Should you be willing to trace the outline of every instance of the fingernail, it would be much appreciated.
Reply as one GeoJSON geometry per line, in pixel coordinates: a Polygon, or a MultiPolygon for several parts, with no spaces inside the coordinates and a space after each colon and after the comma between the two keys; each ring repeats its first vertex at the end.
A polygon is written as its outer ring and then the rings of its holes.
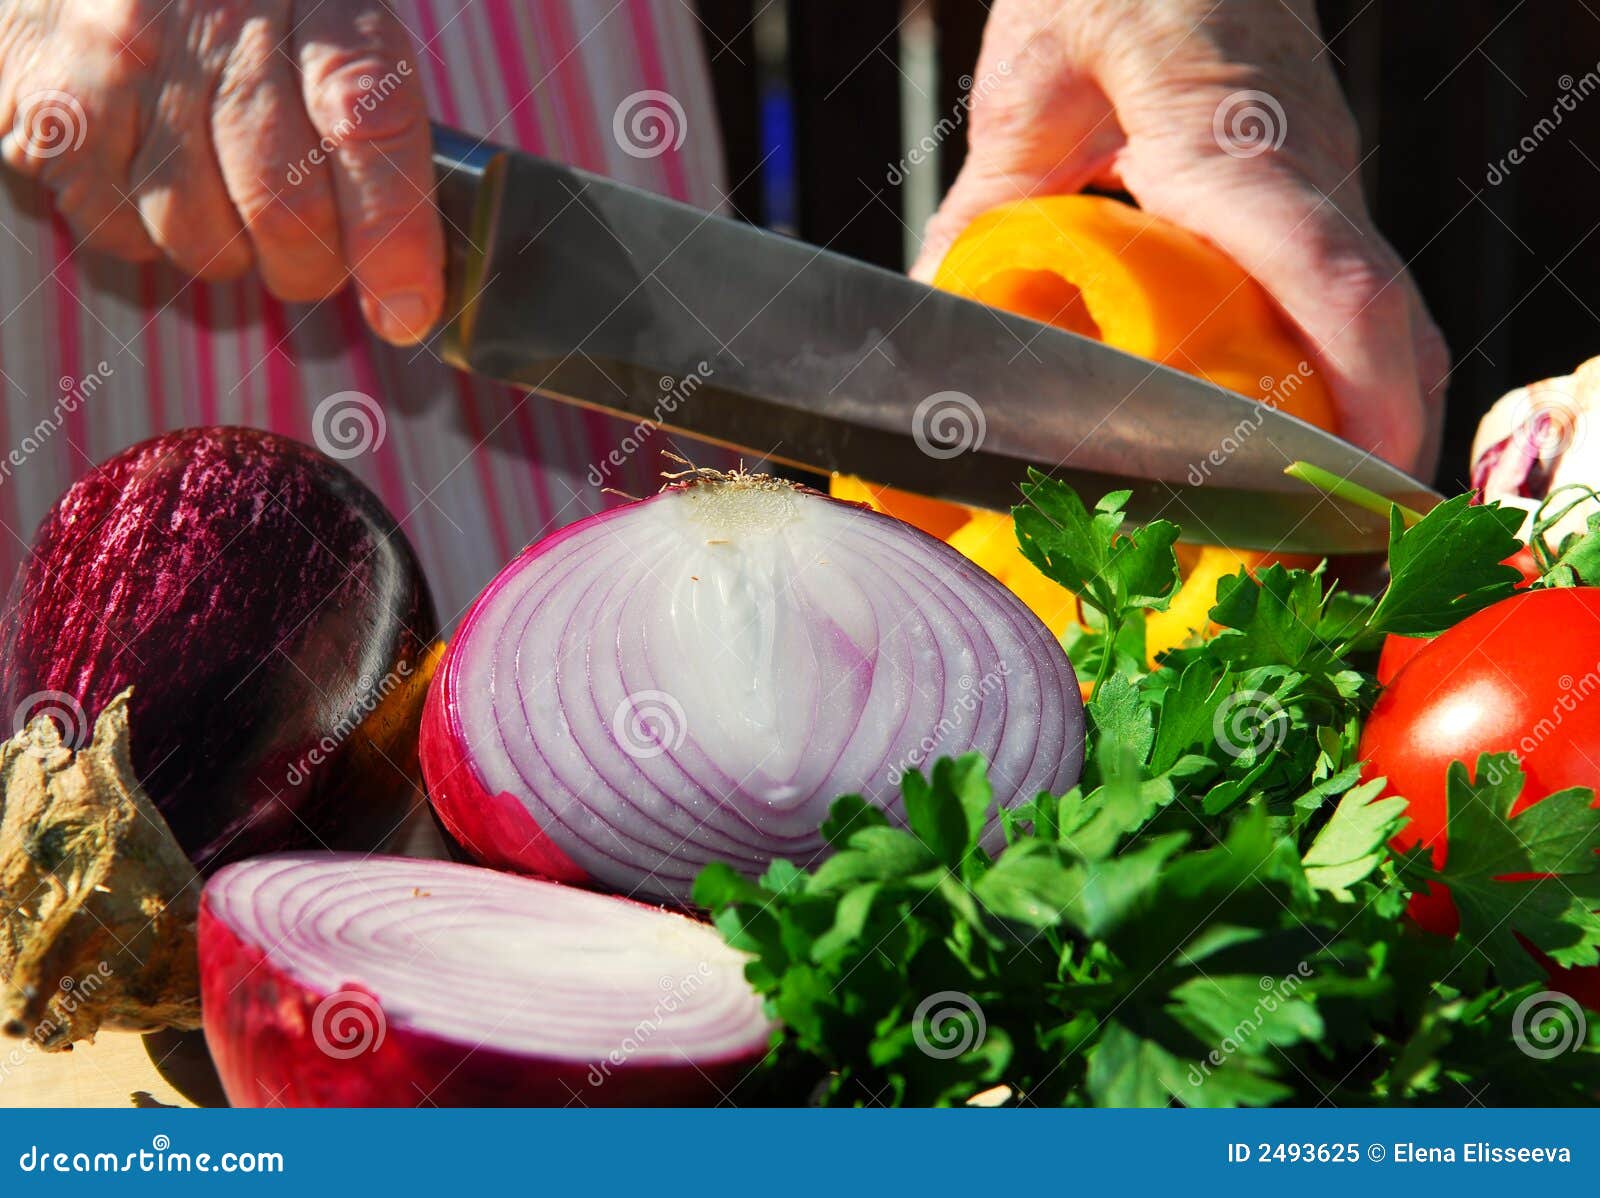
{"type": "Polygon", "coordinates": [[[429,306],[420,294],[412,292],[401,292],[378,298],[375,304],[379,330],[386,339],[397,342],[414,342],[428,333],[429,306]]]}

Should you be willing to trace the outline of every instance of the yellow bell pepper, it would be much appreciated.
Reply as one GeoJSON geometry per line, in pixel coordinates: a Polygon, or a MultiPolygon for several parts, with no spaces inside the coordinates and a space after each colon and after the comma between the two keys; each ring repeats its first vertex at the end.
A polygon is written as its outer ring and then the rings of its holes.
{"type": "MultiPolygon", "coordinates": [[[[1075,332],[1200,377],[1336,432],[1332,398],[1289,326],[1260,286],[1220,250],[1178,226],[1110,198],[1074,195],[1022,201],[992,210],[974,221],[949,250],[933,282],[942,289],[1075,332]]],[[[869,504],[943,538],[1006,584],[1058,635],[1080,617],[1076,597],[1041,575],[1018,551],[1010,519],[839,476],[833,480],[833,495],[869,504]]],[[[1219,579],[1281,559],[1253,551],[1180,546],[1184,583],[1165,612],[1150,612],[1145,633],[1151,662],[1205,627],[1219,579]]],[[[1197,460],[1211,447],[1195,446],[1197,460]]]]}

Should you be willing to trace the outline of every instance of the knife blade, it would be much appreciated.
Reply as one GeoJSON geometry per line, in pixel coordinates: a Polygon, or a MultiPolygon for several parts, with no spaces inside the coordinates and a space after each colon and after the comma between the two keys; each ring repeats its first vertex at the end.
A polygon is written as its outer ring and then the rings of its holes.
{"type": "Polygon", "coordinates": [[[1005,512],[1030,466],[1063,480],[1089,498],[1129,488],[1131,520],[1173,519],[1188,540],[1286,552],[1339,553],[1383,550],[1388,523],[1283,476],[1284,466],[1302,459],[1407,506],[1426,511],[1442,497],[1381,459],[1275,409],[1081,336],[971,302],[812,245],[714,215],[581,170],[435,129],[437,195],[449,246],[449,304],[439,352],[452,364],[484,376],[790,466],[854,474],[930,496],[1005,512]]]}

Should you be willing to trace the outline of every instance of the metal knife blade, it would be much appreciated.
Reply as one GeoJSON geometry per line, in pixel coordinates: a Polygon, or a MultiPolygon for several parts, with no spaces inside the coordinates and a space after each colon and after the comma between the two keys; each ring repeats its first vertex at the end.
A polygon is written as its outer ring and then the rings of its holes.
{"type": "Polygon", "coordinates": [[[1423,484],[1364,451],[1274,409],[1083,337],[937,291],[898,275],[579,170],[435,130],[438,199],[450,245],[451,316],[440,343],[445,359],[475,373],[796,467],[851,473],[942,499],[1008,511],[1030,466],[1064,480],[1092,500],[1108,490],[1131,488],[1131,519],[1171,518],[1193,540],[1288,552],[1340,553],[1383,549],[1387,523],[1283,476],[1285,465],[1302,459],[1413,508],[1426,510],[1441,498],[1423,484]]]}

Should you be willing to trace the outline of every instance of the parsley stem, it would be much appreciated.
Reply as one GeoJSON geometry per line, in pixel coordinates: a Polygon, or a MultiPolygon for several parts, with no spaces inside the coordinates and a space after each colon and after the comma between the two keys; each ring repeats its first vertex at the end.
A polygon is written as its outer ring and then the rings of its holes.
{"type": "Polygon", "coordinates": [[[1423,519],[1423,513],[1397,503],[1380,494],[1324,469],[1303,461],[1296,461],[1284,469],[1285,474],[1311,485],[1333,497],[1388,519],[1391,508],[1398,511],[1406,527],[1411,527],[1423,519]]]}
{"type": "Polygon", "coordinates": [[[1094,685],[1091,692],[1091,698],[1098,694],[1100,688],[1110,675],[1114,664],[1117,641],[1120,635],[1121,623],[1120,619],[1114,619],[1106,612],[1103,632],[1102,655],[1094,685]]]}

